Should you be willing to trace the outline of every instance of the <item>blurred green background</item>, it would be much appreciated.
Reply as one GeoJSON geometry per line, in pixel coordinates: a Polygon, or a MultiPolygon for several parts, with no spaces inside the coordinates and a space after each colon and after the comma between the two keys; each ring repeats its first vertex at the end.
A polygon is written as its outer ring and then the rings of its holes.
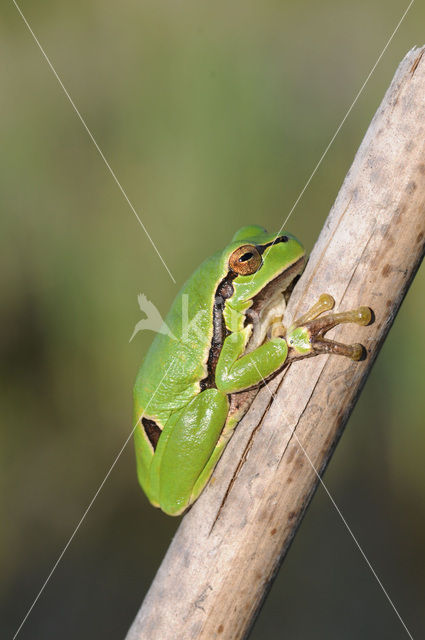
{"type": "MultiPolygon", "coordinates": [[[[177,285],[168,276],[11,2],[5,2],[0,10],[1,94],[0,102],[1,286],[1,442],[0,613],[2,637],[12,636],[132,428],[131,390],[137,368],[153,337],[147,331],[128,342],[140,314],[136,295],[143,291],[164,315],[179,286],[205,257],[226,244],[238,226],[257,222],[272,230],[279,228],[406,7],[408,2],[264,1],[203,2],[187,1],[138,2],[21,0],[22,9],[174,275],[177,285]]],[[[424,359],[425,272],[422,268],[410,290],[324,479],[415,638],[424,635],[425,439],[424,359]]],[[[123,638],[179,522],[150,507],[137,484],[132,443],[125,450],[21,632],[21,639],[123,638]]],[[[319,489],[254,629],[252,639],[402,638],[407,635],[324,492],[319,489]]],[[[413,45],[425,42],[425,7],[415,3],[291,218],[288,228],[311,249],[370,121],[402,57],[413,45]]]]}

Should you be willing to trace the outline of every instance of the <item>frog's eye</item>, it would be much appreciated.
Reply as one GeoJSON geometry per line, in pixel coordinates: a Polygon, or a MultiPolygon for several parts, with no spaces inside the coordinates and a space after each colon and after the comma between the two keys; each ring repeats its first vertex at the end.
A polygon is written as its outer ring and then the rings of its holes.
{"type": "Polygon", "coordinates": [[[257,248],[253,245],[248,245],[248,244],[240,247],[232,253],[229,259],[229,268],[234,272],[240,275],[251,275],[257,271],[262,265],[262,258],[257,248]]]}

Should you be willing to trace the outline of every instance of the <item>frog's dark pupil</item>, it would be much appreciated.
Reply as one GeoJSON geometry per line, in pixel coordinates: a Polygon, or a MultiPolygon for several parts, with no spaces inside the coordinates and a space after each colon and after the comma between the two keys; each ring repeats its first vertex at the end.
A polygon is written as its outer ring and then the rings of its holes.
{"type": "Polygon", "coordinates": [[[244,262],[250,260],[253,256],[253,254],[251,253],[247,253],[245,254],[239,258],[239,262],[244,262]]]}
{"type": "Polygon", "coordinates": [[[286,235],[282,236],[279,238],[280,242],[287,242],[289,240],[288,236],[284,236],[286,235]]]}

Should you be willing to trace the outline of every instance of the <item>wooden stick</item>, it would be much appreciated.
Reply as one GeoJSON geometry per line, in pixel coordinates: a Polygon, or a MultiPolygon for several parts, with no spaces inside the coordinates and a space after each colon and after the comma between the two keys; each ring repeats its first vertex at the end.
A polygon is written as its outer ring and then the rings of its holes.
{"type": "Polygon", "coordinates": [[[307,268],[292,295],[288,309],[289,317],[298,317],[325,291],[336,299],[336,310],[344,310],[367,304],[374,310],[375,322],[369,326],[345,325],[332,330],[337,340],[348,343],[362,342],[369,353],[364,361],[356,363],[342,357],[322,355],[293,364],[268,386],[259,392],[250,410],[236,430],[207,488],[183,520],[128,635],[127,640],[223,639],[232,640],[246,637],[282,561],[323,472],[362,387],[424,254],[425,237],[425,60],[424,48],[411,50],[399,66],[392,83],[372,121],[313,251],[307,268]]]}

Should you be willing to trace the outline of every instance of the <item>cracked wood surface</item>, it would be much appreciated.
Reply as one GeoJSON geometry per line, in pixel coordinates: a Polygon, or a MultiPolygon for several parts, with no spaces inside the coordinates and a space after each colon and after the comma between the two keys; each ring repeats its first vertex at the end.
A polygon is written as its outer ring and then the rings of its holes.
{"type": "Polygon", "coordinates": [[[415,48],[404,58],[365,136],[312,253],[306,271],[294,290],[287,310],[288,318],[300,316],[325,291],[335,298],[337,311],[368,305],[374,310],[375,322],[369,326],[342,325],[327,334],[345,343],[361,342],[367,348],[367,359],[358,364],[336,356],[322,355],[293,364],[258,393],[248,413],[238,426],[207,488],[182,521],[141,608],[127,636],[127,640],[234,639],[246,637],[289,546],[318,482],[316,471],[323,472],[368,374],[423,256],[425,245],[425,48],[415,48]]]}

